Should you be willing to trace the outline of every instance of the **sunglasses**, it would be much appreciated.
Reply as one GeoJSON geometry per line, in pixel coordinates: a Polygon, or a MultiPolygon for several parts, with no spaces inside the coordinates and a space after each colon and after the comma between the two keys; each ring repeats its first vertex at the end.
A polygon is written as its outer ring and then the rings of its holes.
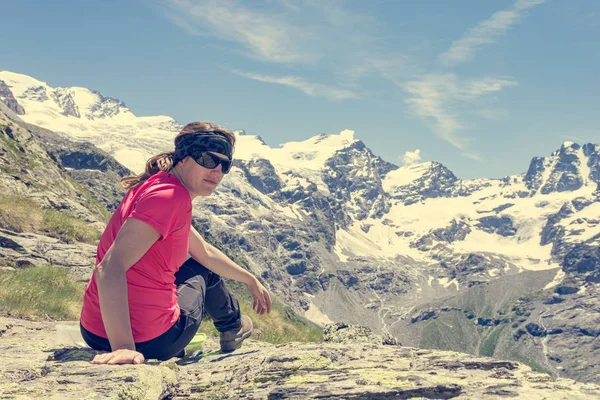
{"type": "Polygon", "coordinates": [[[197,164],[205,168],[210,169],[214,169],[221,164],[223,173],[227,175],[231,169],[233,161],[232,160],[224,159],[211,153],[207,152],[203,152],[191,157],[195,160],[197,164]]]}

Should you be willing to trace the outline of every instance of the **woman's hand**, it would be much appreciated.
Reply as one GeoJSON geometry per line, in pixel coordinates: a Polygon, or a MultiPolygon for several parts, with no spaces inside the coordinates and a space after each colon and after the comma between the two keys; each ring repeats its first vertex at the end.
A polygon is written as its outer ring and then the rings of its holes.
{"type": "Polygon", "coordinates": [[[125,349],[119,349],[109,353],[99,354],[95,356],[91,363],[94,364],[107,364],[111,365],[116,364],[139,364],[143,363],[145,359],[143,355],[135,350],[125,349]]]}
{"type": "Polygon", "coordinates": [[[254,278],[251,282],[247,284],[249,290],[254,299],[253,304],[253,309],[257,314],[262,315],[266,313],[270,313],[272,304],[270,296],[267,290],[258,280],[259,279],[254,278]]]}

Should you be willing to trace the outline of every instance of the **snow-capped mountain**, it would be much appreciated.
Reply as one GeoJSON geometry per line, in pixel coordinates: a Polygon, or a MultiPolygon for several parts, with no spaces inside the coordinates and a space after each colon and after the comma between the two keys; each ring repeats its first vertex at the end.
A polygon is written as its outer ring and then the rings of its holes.
{"type": "MultiPolygon", "coordinates": [[[[378,158],[349,129],[336,134],[324,134],[272,148],[257,136],[237,131],[236,166],[213,195],[198,202],[194,220],[210,241],[223,246],[240,262],[262,277],[274,292],[316,322],[343,321],[361,323],[399,338],[406,344],[445,348],[489,355],[491,340],[516,341],[531,361],[558,372],[560,362],[552,360],[547,345],[557,338],[573,339],[580,328],[588,332],[600,319],[597,312],[566,319],[561,307],[597,309],[596,293],[600,272],[600,145],[565,143],[549,157],[534,157],[526,173],[499,179],[460,179],[440,163],[428,162],[399,167],[378,158]],[[449,325],[461,327],[454,335],[434,333],[449,325]],[[556,336],[537,335],[554,324],[556,336]],[[467,334],[472,340],[460,339],[467,334]]],[[[0,71],[0,100],[26,121],[67,135],[73,139],[90,141],[136,172],[140,172],[148,156],[173,148],[173,139],[181,125],[169,117],[136,117],[120,101],[83,88],[54,88],[27,76],[0,71]]],[[[490,355],[516,357],[510,350],[493,341],[490,355]]],[[[565,356],[556,344],[562,362],[573,361],[573,376],[580,372],[573,356],[565,356]]],[[[583,353],[598,354],[600,347],[578,342],[583,353]]],[[[600,366],[585,371],[600,373],[600,366]]]]}
{"type": "Polygon", "coordinates": [[[163,151],[171,149],[173,145],[173,136],[183,127],[169,116],[136,117],[123,102],[115,98],[103,96],[99,92],[80,87],[53,88],[45,83],[25,75],[0,70],[0,99],[26,122],[67,135],[77,140],[87,141],[108,152],[124,165],[134,171],[142,171],[148,158],[159,149],[163,151]]]}
{"type": "MultiPolygon", "coordinates": [[[[275,211],[292,218],[299,218],[299,210],[306,212],[320,200],[331,215],[332,229],[335,233],[333,252],[341,262],[357,257],[384,257],[390,259],[401,256],[428,263],[436,262],[440,254],[466,254],[477,252],[501,255],[507,264],[519,269],[539,270],[559,268],[561,260],[552,244],[559,235],[564,242],[599,241],[600,227],[595,218],[600,214],[600,206],[596,201],[600,179],[599,146],[592,144],[582,146],[568,142],[549,157],[534,157],[526,174],[497,179],[461,180],[437,161],[398,167],[375,156],[349,129],[338,134],[322,134],[300,142],[289,142],[273,149],[258,137],[239,132],[235,155],[245,174],[244,180],[272,203],[275,211]],[[564,206],[576,198],[578,204],[567,217],[564,206]]],[[[53,88],[28,76],[0,71],[0,98],[27,122],[63,133],[75,139],[89,141],[111,154],[124,165],[140,173],[147,158],[161,151],[172,149],[172,141],[181,125],[169,117],[135,117],[121,101],[85,88],[53,88]]]]}

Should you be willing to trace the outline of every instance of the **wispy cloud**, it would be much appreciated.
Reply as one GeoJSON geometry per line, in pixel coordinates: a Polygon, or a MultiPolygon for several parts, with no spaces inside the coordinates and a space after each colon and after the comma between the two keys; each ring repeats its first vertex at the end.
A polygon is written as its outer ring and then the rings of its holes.
{"type": "Polygon", "coordinates": [[[465,157],[469,158],[476,161],[482,161],[482,157],[477,153],[471,152],[462,152],[461,155],[465,157]]]}
{"type": "Polygon", "coordinates": [[[169,19],[190,34],[214,37],[225,42],[229,48],[251,58],[266,63],[282,65],[288,70],[280,78],[263,74],[234,72],[247,78],[264,82],[282,84],[299,90],[311,96],[317,96],[337,100],[353,99],[358,97],[351,89],[356,87],[356,83],[375,70],[364,55],[365,43],[369,41],[368,31],[375,25],[373,18],[346,9],[342,0],[333,0],[325,2],[318,0],[269,0],[265,2],[244,2],[240,0],[166,0],[167,7],[165,11],[169,19]],[[312,83],[301,75],[304,67],[319,69],[329,82],[325,84],[312,83]],[[296,71],[288,77],[290,68],[296,71]],[[357,31],[356,26],[364,27],[357,31]]]}
{"type": "Polygon", "coordinates": [[[310,39],[312,33],[288,23],[282,15],[252,10],[244,6],[242,2],[231,0],[168,0],[167,14],[173,22],[190,33],[210,35],[231,42],[241,45],[248,56],[264,61],[278,63],[311,63],[320,57],[316,54],[308,51],[302,45],[302,40],[310,39]]]}
{"type": "Polygon", "coordinates": [[[299,77],[293,76],[274,77],[253,73],[249,73],[233,70],[233,72],[241,76],[254,80],[288,86],[299,90],[310,96],[324,97],[334,100],[345,100],[358,98],[357,94],[349,90],[334,87],[320,84],[316,84],[308,82],[299,77]]]}
{"type": "Polygon", "coordinates": [[[460,64],[473,58],[478,49],[487,44],[494,43],[498,37],[502,36],[509,28],[520,20],[528,9],[544,3],[547,0],[517,0],[510,9],[495,12],[490,18],[480,22],[469,30],[460,38],[454,41],[448,50],[440,55],[439,59],[442,65],[448,67],[454,66],[460,64]]]}
{"type": "Polygon", "coordinates": [[[402,84],[402,88],[410,95],[406,100],[413,112],[431,126],[436,134],[460,150],[466,150],[469,140],[460,136],[458,132],[465,128],[459,117],[458,108],[461,102],[472,101],[487,94],[499,91],[506,87],[514,86],[518,83],[512,80],[491,78],[478,79],[462,82],[452,73],[445,74],[430,74],[419,80],[410,81],[402,84]]]}
{"type": "MultiPolygon", "coordinates": [[[[232,70],[237,75],[261,82],[282,85],[298,90],[309,96],[338,100],[356,99],[367,94],[372,87],[363,85],[369,77],[378,76],[402,89],[401,93],[411,113],[423,120],[440,137],[461,151],[466,158],[479,159],[469,148],[470,139],[464,136],[470,128],[466,113],[461,110],[467,103],[472,107],[470,112],[491,120],[504,118],[502,111],[481,107],[477,100],[518,83],[510,79],[490,78],[480,79],[458,78],[455,74],[427,73],[426,64],[391,46],[382,37],[382,25],[369,16],[349,10],[343,0],[265,0],[261,2],[244,2],[240,0],[165,0],[169,6],[170,19],[191,34],[211,36],[223,41],[230,47],[253,59],[272,65],[276,72],[261,73],[232,70]],[[306,71],[315,77],[315,71],[319,71],[319,82],[302,75],[306,71]]],[[[472,27],[445,52],[438,57],[445,66],[457,65],[473,57],[479,48],[494,41],[522,18],[527,10],[547,0],[516,0],[509,9],[496,12],[488,19],[472,27]]],[[[394,95],[387,84],[386,95],[394,95]]]]}

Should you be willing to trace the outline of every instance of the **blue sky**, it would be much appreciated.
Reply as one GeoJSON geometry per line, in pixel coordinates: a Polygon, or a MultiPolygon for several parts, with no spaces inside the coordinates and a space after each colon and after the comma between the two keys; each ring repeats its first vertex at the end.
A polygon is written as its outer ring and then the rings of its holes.
{"type": "Polygon", "coordinates": [[[593,0],[431,0],[415,1],[385,0],[314,0],[192,1],[78,0],[44,1],[22,0],[2,2],[4,40],[0,41],[0,69],[27,74],[54,86],[83,86],[123,100],[136,115],[170,115],[182,123],[197,120],[209,120],[262,137],[270,146],[351,128],[378,156],[398,165],[419,160],[442,162],[460,178],[497,177],[525,172],[533,155],[548,155],[566,141],[600,143],[600,79],[600,2],[593,0]]]}

